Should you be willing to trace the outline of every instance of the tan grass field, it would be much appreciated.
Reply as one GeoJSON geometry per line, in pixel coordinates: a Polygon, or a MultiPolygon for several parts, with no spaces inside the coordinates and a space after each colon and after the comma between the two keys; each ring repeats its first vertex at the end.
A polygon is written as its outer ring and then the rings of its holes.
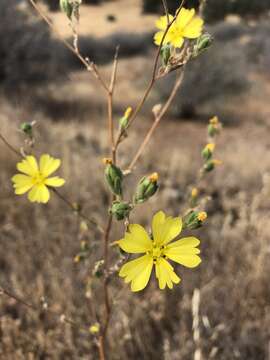
{"type": "MultiPolygon", "coordinates": [[[[201,359],[232,360],[267,360],[269,356],[270,332],[269,282],[270,246],[269,200],[270,195],[269,130],[269,103],[270,89],[267,76],[254,73],[251,77],[253,85],[250,91],[230,104],[224,102],[224,108],[231,111],[238,120],[236,124],[225,126],[218,141],[217,156],[224,163],[203,182],[203,191],[212,198],[207,204],[209,219],[204,227],[194,232],[202,241],[202,265],[194,270],[176,269],[182,278],[182,283],[173,290],[159,291],[154,278],[145,291],[135,295],[117,277],[110,285],[114,305],[109,337],[110,352],[108,358],[114,360],[138,359],[155,360],[191,360],[200,349],[201,359]],[[196,330],[200,332],[200,341],[194,341],[192,306],[195,288],[200,295],[198,324],[196,330]]],[[[91,311],[91,304],[101,301],[102,290],[98,281],[91,276],[96,260],[100,259],[98,234],[91,229],[82,235],[79,230],[81,221],[54,195],[48,205],[30,204],[25,197],[14,196],[10,179],[15,172],[17,158],[0,142],[0,205],[1,247],[0,258],[1,284],[38,307],[36,312],[3,295],[0,299],[0,358],[9,360],[38,359],[97,359],[97,350],[87,329],[95,320],[91,311]],[[87,241],[91,248],[90,257],[84,262],[75,265],[73,258],[79,251],[81,239],[87,241]],[[59,317],[52,316],[40,306],[42,296],[59,317]],[[60,321],[62,313],[81,325],[72,327],[60,321]]],[[[71,103],[63,115],[50,115],[31,102],[31,92],[13,105],[2,95],[0,103],[0,119],[1,131],[17,149],[23,145],[23,135],[17,131],[20,121],[36,120],[36,154],[47,152],[63,160],[61,175],[68,180],[62,191],[68,198],[81,204],[86,213],[93,214],[103,223],[106,217],[108,197],[103,178],[102,158],[108,155],[106,124],[106,105],[102,91],[97,90],[97,83],[82,71],[70,74],[66,83],[49,86],[49,97],[71,103]]],[[[153,213],[162,209],[174,215],[185,209],[186,190],[194,183],[201,162],[200,151],[206,140],[206,123],[202,121],[188,121],[167,116],[161,124],[145,153],[144,159],[136,169],[131,184],[135,183],[144,174],[159,171],[162,185],[157,195],[133,214],[135,222],[148,226],[153,213]]],[[[128,16],[128,31],[138,31],[143,27],[152,28],[153,16],[146,16],[139,20],[138,1],[130,1],[126,10],[117,12],[119,23],[105,24],[104,14],[116,13],[113,1],[101,7],[82,7],[81,32],[104,36],[113,31],[123,30],[128,16]]],[[[150,67],[150,56],[120,60],[115,99],[115,121],[128,105],[136,104],[147,81],[148,72],[140,78],[141,70],[150,67]]],[[[129,140],[120,147],[121,165],[125,168],[138,146],[138,136],[145,133],[153,120],[150,110],[156,99],[155,93],[130,132],[129,140]]],[[[62,34],[66,35],[69,29],[64,29],[62,15],[54,13],[53,18],[62,34]]],[[[123,229],[118,225],[110,240],[119,239],[123,229]]],[[[111,68],[110,64],[100,68],[108,80],[111,68]]],[[[117,256],[117,250],[112,250],[112,257],[117,256]]],[[[126,0],[122,1],[120,8],[125,6],[126,0]]]]}

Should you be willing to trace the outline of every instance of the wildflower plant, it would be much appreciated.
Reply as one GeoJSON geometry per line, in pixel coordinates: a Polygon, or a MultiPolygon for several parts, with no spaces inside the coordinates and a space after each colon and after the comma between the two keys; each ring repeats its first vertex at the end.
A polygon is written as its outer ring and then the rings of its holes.
{"type": "MultiPolygon", "coordinates": [[[[87,294],[91,293],[92,281],[96,280],[103,285],[99,288],[103,293],[103,304],[95,304],[95,318],[89,318],[87,330],[94,340],[101,360],[108,357],[108,345],[106,339],[111,320],[113,304],[110,286],[112,277],[118,278],[119,286],[127,286],[123,283],[130,283],[132,292],[143,291],[148,285],[153,272],[160,290],[171,289],[181,281],[178,272],[178,265],[192,269],[197,267],[203,259],[199,248],[200,240],[192,235],[192,231],[204,225],[207,219],[206,204],[208,200],[201,191],[201,180],[221,162],[214,157],[216,149],[216,138],[222,127],[217,117],[211,118],[207,130],[207,142],[202,151],[202,164],[195,181],[186,192],[187,196],[186,210],[182,212],[183,204],[179,204],[179,211],[172,215],[172,210],[168,209],[169,217],[161,210],[149,215],[148,224],[152,223],[150,232],[140,225],[133,216],[134,209],[143,205],[152,198],[158,196],[158,189],[163,180],[157,172],[143,176],[131,190],[132,194],[128,198],[125,186],[127,177],[136,175],[135,169],[139,162],[160,122],[164,117],[181,85],[186,64],[193,60],[209,47],[211,36],[204,31],[204,23],[194,9],[186,9],[183,1],[174,15],[168,14],[166,0],[162,1],[165,13],[156,23],[158,30],[154,37],[154,42],[158,47],[154,60],[153,70],[147,89],[135,109],[128,107],[118,121],[113,120],[113,103],[118,63],[118,48],[116,51],[109,83],[104,80],[99,68],[81,55],[78,46],[77,23],[79,19],[80,0],[60,0],[60,6],[70,23],[73,34],[73,44],[61,39],[67,48],[79,59],[89,73],[94,75],[107,95],[108,117],[108,134],[110,154],[104,154],[104,177],[110,197],[110,202],[105,212],[107,217],[106,224],[102,225],[91,215],[83,213],[81,205],[73,202],[55,188],[64,186],[65,180],[52,174],[60,168],[61,161],[48,154],[43,154],[38,161],[35,153],[37,146],[32,129],[32,123],[22,124],[21,128],[26,138],[25,146],[18,151],[1,133],[0,138],[5,144],[18,157],[17,170],[20,172],[12,177],[15,195],[22,195],[28,192],[28,201],[46,204],[51,198],[50,190],[61,200],[81,219],[80,232],[80,247],[78,254],[74,254],[74,264],[88,260],[91,252],[91,243],[85,242],[85,234],[95,230],[100,236],[103,255],[92,266],[89,276],[91,280],[87,284],[87,294]],[[176,79],[170,95],[164,105],[157,104],[153,109],[154,121],[139,144],[136,152],[128,165],[124,168],[118,154],[119,146],[127,139],[132,127],[148,97],[156,81],[171,72],[175,72],[176,79]],[[122,223],[122,229],[119,238],[111,238],[112,228],[116,221],[122,223]],[[179,238],[181,231],[185,231],[184,237],[179,238]]],[[[53,31],[57,32],[52,23],[39,7],[34,0],[28,0],[53,31]]],[[[65,316],[61,315],[62,322],[74,323],[65,316]]],[[[17,301],[21,300],[7,291],[3,292],[12,297],[17,301]]],[[[26,305],[35,309],[35,305],[26,305]]],[[[14,197],[14,202],[20,201],[14,197]]]]}

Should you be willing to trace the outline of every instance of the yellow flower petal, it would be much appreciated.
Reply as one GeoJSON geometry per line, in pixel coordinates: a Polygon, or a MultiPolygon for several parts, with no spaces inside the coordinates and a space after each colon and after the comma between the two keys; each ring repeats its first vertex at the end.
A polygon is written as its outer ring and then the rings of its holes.
{"type": "Polygon", "coordinates": [[[175,48],[181,48],[183,46],[184,42],[184,38],[179,36],[176,36],[172,37],[172,38],[170,42],[175,48]]]}
{"type": "Polygon", "coordinates": [[[61,160],[57,159],[54,158],[47,154],[43,154],[40,159],[40,170],[41,174],[45,177],[47,177],[49,176],[59,168],[61,164],[61,160]]]}
{"type": "Polygon", "coordinates": [[[204,24],[203,20],[197,17],[197,18],[192,19],[192,20],[187,27],[183,29],[183,36],[190,39],[195,39],[199,37],[202,33],[203,25],[204,24]]]}
{"type": "MultiPolygon", "coordinates": [[[[168,23],[168,21],[167,16],[161,16],[156,22],[156,24],[155,22],[157,28],[161,30],[166,30],[168,23]]],[[[170,23],[173,19],[173,16],[171,15],[169,15],[169,21],[170,23]]]]}
{"type": "Polygon", "coordinates": [[[31,177],[30,177],[26,175],[18,174],[15,175],[11,178],[13,179],[11,179],[14,184],[14,187],[22,187],[27,186],[33,184],[32,181],[31,177]]]}
{"type": "Polygon", "coordinates": [[[120,248],[126,252],[133,253],[143,253],[149,251],[152,247],[152,242],[149,237],[147,233],[143,227],[137,224],[133,224],[129,225],[129,232],[126,232],[125,237],[125,238],[118,241],[118,246],[119,244],[120,248]]]}
{"type": "Polygon", "coordinates": [[[159,242],[160,244],[162,239],[161,239],[163,231],[163,227],[165,220],[166,217],[164,212],[163,211],[159,211],[153,216],[152,225],[152,230],[154,241],[159,244],[159,242]]]}
{"type": "Polygon", "coordinates": [[[138,291],[142,290],[145,288],[149,281],[153,265],[153,261],[152,257],[148,255],[143,255],[145,256],[140,257],[137,259],[131,261],[122,266],[121,270],[120,271],[119,276],[124,277],[125,277],[125,281],[126,283],[131,282],[131,290],[135,292],[138,291]]]}
{"type": "Polygon", "coordinates": [[[48,188],[44,185],[35,185],[31,190],[28,195],[28,198],[31,202],[46,203],[49,201],[50,195],[48,188]]]}
{"type": "Polygon", "coordinates": [[[48,177],[45,181],[45,185],[53,187],[59,187],[64,185],[65,184],[65,180],[57,176],[49,178],[48,177]]]}
{"type": "Polygon", "coordinates": [[[182,222],[181,218],[174,218],[168,217],[165,221],[164,225],[163,226],[163,230],[161,240],[161,244],[164,245],[168,243],[177,237],[180,233],[182,229],[182,222]]]}
{"type": "Polygon", "coordinates": [[[195,14],[195,9],[188,9],[182,8],[179,13],[175,22],[176,26],[177,26],[182,29],[183,29],[188,26],[195,14]]]}
{"type": "Polygon", "coordinates": [[[31,176],[35,176],[38,172],[38,165],[36,160],[34,156],[25,156],[27,157],[17,164],[17,169],[21,172],[27,175],[31,176]]]}
{"type": "Polygon", "coordinates": [[[171,289],[173,288],[173,283],[178,284],[181,280],[174,271],[173,267],[163,258],[159,258],[157,261],[156,266],[156,277],[158,278],[159,284],[159,288],[161,289],[165,289],[166,285],[171,289]]]}
{"type": "Polygon", "coordinates": [[[193,268],[197,266],[201,263],[201,258],[197,255],[201,252],[200,251],[196,246],[198,246],[200,242],[197,238],[193,237],[187,237],[189,238],[184,238],[168,245],[169,246],[165,249],[164,254],[170,259],[180,264],[190,268],[193,268]]]}

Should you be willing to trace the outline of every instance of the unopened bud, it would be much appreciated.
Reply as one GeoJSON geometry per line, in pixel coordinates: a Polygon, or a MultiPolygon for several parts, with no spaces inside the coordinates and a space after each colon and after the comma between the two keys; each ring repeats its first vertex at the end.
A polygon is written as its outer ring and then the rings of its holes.
{"type": "Polygon", "coordinates": [[[211,46],[213,42],[213,38],[210,34],[206,33],[204,34],[203,34],[198,38],[196,43],[194,47],[193,53],[193,57],[196,57],[202,53],[203,51],[207,50],[211,46]]]}
{"type": "Polygon", "coordinates": [[[212,157],[214,149],[215,149],[215,145],[214,143],[210,143],[206,145],[202,151],[202,156],[205,161],[208,161],[212,157]]]}
{"type": "Polygon", "coordinates": [[[115,165],[112,163],[111,159],[104,159],[103,161],[105,165],[106,163],[105,173],[105,177],[106,181],[110,188],[113,193],[120,196],[122,195],[122,188],[123,174],[120,168],[119,168],[115,165]]]}
{"type": "Polygon", "coordinates": [[[218,134],[220,131],[222,127],[221,122],[220,124],[219,120],[217,116],[215,116],[209,120],[208,131],[208,135],[212,137],[218,134]]]}
{"type": "Polygon", "coordinates": [[[167,45],[163,45],[160,52],[162,60],[163,66],[166,66],[168,63],[171,56],[171,47],[168,43],[167,45]]]}
{"type": "Polygon", "coordinates": [[[222,164],[222,161],[215,159],[211,160],[209,160],[205,163],[204,167],[204,171],[209,172],[213,171],[215,168],[217,166],[222,164]]]}
{"type": "Polygon", "coordinates": [[[98,323],[96,323],[92,325],[89,327],[89,332],[94,335],[98,333],[99,333],[100,329],[100,324],[98,323]]]}
{"type": "Polygon", "coordinates": [[[132,108],[130,107],[128,107],[125,112],[124,116],[121,118],[120,118],[119,122],[120,128],[121,130],[125,130],[127,128],[131,114],[132,114],[132,108]]]}
{"type": "Polygon", "coordinates": [[[137,187],[134,200],[136,204],[142,203],[146,201],[155,194],[159,187],[157,182],[159,177],[157,172],[150,175],[150,176],[142,178],[137,186],[137,187]]]}
{"type": "Polygon", "coordinates": [[[32,124],[28,122],[25,122],[21,124],[20,127],[20,128],[26,135],[31,136],[32,136],[33,126],[32,124]]]}
{"type": "Polygon", "coordinates": [[[207,213],[206,212],[192,211],[191,210],[183,219],[183,228],[192,230],[200,228],[207,217],[207,213]]]}
{"type": "Polygon", "coordinates": [[[93,275],[97,277],[98,278],[102,277],[104,274],[104,260],[100,260],[95,263],[93,271],[93,275]]]}
{"type": "Polygon", "coordinates": [[[68,18],[71,19],[73,11],[73,5],[70,0],[60,0],[60,8],[63,13],[65,13],[68,18]]]}
{"type": "Polygon", "coordinates": [[[110,213],[115,216],[118,221],[122,220],[128,217],[130,212],[132,209],[132,205],[126,202],[114,201],[110,209],[110,213]]]}

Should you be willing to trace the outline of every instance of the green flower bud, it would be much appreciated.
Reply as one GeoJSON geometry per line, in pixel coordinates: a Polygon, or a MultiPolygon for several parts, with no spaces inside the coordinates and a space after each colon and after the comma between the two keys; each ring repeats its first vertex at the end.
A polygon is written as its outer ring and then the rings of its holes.
{"type": "Polygon", "coordinates": [[[183,228],[192,230],[200,228],[205,220],[207,219],[207,213],[205,212],[194,211],[190,211],[183,219],[183,228]]]}
{"type": "Polygon", "coordinates": [[[213,137],[219,133],[222,128],[222,124],[219,121],[218,117],[216,116],[212,118],[211,118],[209,122],[208,129],[208,135],[211,137],[213,137]]]}
{"type": "Polygon", "coordinates": [[[210,34],[206,33],[204,34],[203,34],[198,38],[196,43],[194,47],[193,54],[194,57],[196,57],[202,53],[202,52],[206,50],[211,46],[213,42],[213,38],[210,34]]]}
{"type": "Polygon", "coordinates": [[[71,19],[73,11],[73,4],[69,1],[71,0],[60,0],[60,7],[61,11],[65,13],[68,18],[71,19]]]}
{"type": "Polygon", "coordinates": [[[171,55],[171,46],[167,44],[168,45],[163,45],[160,52],[162,60],[163,65],[166,66],[167,66],[169,60],[171,55]]]}
{"type": "Polygon", "coordinates": [[[133,201],[137,204],[143,203],[146,201],[155,194],[158,189],[158,182],[157,184],[158,179],[158,175],[157,173],[153,173],[153,174],[147,177],[142,178],[137,186],[135,196],[133,201]]]}
{"type": "Polygon", "coordinates": [[[32,136],[33,127],[31,123],[25,122],[21,124],[20,127],[20,128],[26,135],[31,136],[32,136]]]}
{"type": "Polygon", "coordinates": [[[204,171],[209,172],[213,171],[217,165],[221,165],[223,163],[219,160],[213,159],[215,160],[209,160],[205,163],[204,167],[204,171]]]}
{"type": "Polygon", "coordinates": [[[96,262],[93,270],[93,275],[97,277],[97,278],[101,278],[104,274],[104,260],[100,260],[96,262]]]}
{"type": "Polygon", "coordinates": [[[111,159],[103,159],[103,161],[106,165],[105,172],[105,178],[112,192],[116,195],[121,196],[122,194],[122,188],[123,174],[120,168],[119,168],[113,164],[111,159]]]}
{"type": "Polygon", "coordinates": [[[206,161],[210,160],[213,154],[213,152],[215,148],[215,144],[214,143],[210,143],[206,145],[202,151],[202,156],[205,161],[206,161]]]}
{"type": "Polygon", "coordinates": [[[119,120],[120,130],[125,130],[127,128],[131,114],[132,114],[132,108],[130,107],[128,107],[125,112],[124,116],[119,120]]]}
{"type": "Polygon", "coordinates": [[[118,221],[122,220],[128,217],[130,212],[132,209],[132,205],[126,202],[115,201],[112,205],[109,211],[110,211],[111,214],[115,216],[118,221]]]}

